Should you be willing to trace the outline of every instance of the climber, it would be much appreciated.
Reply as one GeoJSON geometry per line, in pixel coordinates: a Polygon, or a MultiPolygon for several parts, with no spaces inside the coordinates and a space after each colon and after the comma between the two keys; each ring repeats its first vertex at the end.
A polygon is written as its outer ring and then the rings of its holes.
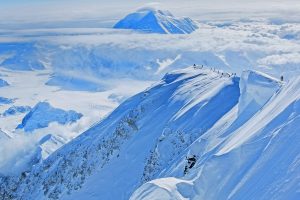
{"type": "Polygon", "coordinates": [[[285,80],[284,79],[282,75],[281,77],[281,81],[285,80]]]}
{"type": "Polygon", "coordinates": [[[190,164],[189,168],[191,168],[195,165],[196,161],[196,157],[194,154],[193,156],[188,158],[188,163],[190,164]]]}
{"type": "Polygon", "coordinates": [[[187,161],[188,161],[186,165],[184,170],[184,174],[187,174],[188,170],[189,169],[190,169],[195,165],[196,161],[196,156],[194,155],[190,157],[186,157],[187,161]]]}

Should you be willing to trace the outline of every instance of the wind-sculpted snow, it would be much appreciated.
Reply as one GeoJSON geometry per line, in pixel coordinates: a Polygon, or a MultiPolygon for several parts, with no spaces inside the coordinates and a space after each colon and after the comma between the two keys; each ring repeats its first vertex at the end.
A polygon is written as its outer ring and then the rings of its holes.
{"type": "Polygon", "coordinates": [[[288,83],[284,84],[274,79],[256,72],[244,72],[241,95],[239,105],[225,115],[208,131],[197,139],[184,153],[188,157],[195,154],[197,160],[195,166],[188,170],[187,174],[182,173],[188,161],[183,157],[173,164],[171,168],[161,174],[161,179],[153,180],[143,185],[132,195],[131,199],[201,199],[299,199],[300,195],[299,191],[300,171],[299,159],[300,151],[299,147],[300,138],[298,133],[300,129],[299,94],[300,78],[294,79],[288,83]],[[256,109],[255,113],[248,114],[246,119],[240,119],[245,117],[244,112],[240,113],[238,108],[240,103],[245,103],[244,92],[251,96],[252,100],[256,102],[256,106],[260,105],[260,109],[256,109]],[[255,95],[253,88],[257,87],[255,95]],[[250,90],[244,89],[249,86],[250,90]]]}
{"type": "Polygon", "coordinates": [[[236,106],[240,95],[239,88],[239,78],[221,74],[208,69],[190,68],[169,73],[159,82],[147,90],[131,98],[123,103],[109,116],[51,155],[44,161],[34,166],[32,170],[23,173],[19,176],[2,177],[0,194],[6,199],[12,198],[19,199],[39,199],[43,198],[54,199],[80,199],[84,198],[93,199],[128,199],[133,191],[144,182],[154,178],[160,177],[161,172],[172,166],[175,161],[182,157],[182,153],[200,136],[212,127],[226,113],[236,106]]]}
{"type": "Polygon", "coordinates": [[[143,8],[134,13],[129,14],[125,18],[121,20],[116,24],[115,24],[114,28],[119,29],[127,29],[138,30],[144,32],[152,33],[169,34],[188,34],[196,30],[198,27],[195,22],[188,18],[176,18],[168,11],[164,11],[158,10],[151,8],[143,8]]]}
{"type": "Polygon", "coordinates": [[[242,75],[240,83],[240,87],[242,95],[241,95],[238,108],[239,110],[239,115],[243,112],[250,112],[254,113],[258,111],[278,90],[280,86],[280,81],[267,75],[260,72],[249,71],[245,71],[242,75]]]}
{"type": "Polygon", "coordinates": [[[57,122],[60,124],[64,124],[71,123],[75,122],[82,117],[82,114],[76,112],[72,110],[68,111],[65,111],[61,109],[53,108],[49,103],[45,102],[39,102],[39,103],[35,105],[27,115],[23,118],[22,123],[16,128],[20,129],[24,129],[27,132],[32,132],[33,130],[47,127],[51,122],[57,122]]]}

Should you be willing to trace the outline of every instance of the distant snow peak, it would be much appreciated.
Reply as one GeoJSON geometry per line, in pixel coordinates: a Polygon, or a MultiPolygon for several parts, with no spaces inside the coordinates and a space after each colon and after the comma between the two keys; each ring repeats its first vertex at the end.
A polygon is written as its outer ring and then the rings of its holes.
{"type": "Polygon", "coordinates": [[[23,129],[27,132],[30,132],[40,128],[46,128],[52,122],[57,122],[60,124],[66,124],[75,122],[82,117],[82,114],[76,112],[72,110],[66,111],[61,109],[55,108],[54,108],[47,102],[39,102],[39,103],[35,105],[27,115],[23,118],[22,122],[17,128],[23,129]]]}
{"type": "Polygon", "coordinates": [[[155,33],[164,34],[190,34],[198,28],[197,24],[189,18],[176,18],[168,11],[156,10],[158,9],[148,8],[149,7],[140,9],[135,12],[128,15],[117,23],[113,28],[120,29],[128,29],[139,30],[143,32],[155,33]]]}
{"type": "Polygon", "coordinates": [[[6,110],[3,112],[2,116],[6,117],[7,116],[17,115],[17,114],[29,112],[32,109],[28,106],[12,106],[10,107],[6,110]]]}

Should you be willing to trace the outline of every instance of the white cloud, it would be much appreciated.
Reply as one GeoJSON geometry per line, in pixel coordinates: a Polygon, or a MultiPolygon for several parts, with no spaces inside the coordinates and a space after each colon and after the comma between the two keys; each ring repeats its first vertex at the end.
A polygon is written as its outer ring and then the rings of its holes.
{"type": "Polygon", "coordinates": [[[277,65],[294,64],[299,64],[300,62],[300,54],[299,52],[297,53],[289,53],[285,54],[271,55],[259,60],[258,63],[262,65],[277,65]]]}

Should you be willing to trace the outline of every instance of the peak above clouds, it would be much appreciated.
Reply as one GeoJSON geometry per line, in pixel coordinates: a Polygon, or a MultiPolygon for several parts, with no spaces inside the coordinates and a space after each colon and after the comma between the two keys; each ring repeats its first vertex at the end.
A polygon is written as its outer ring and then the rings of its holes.
{"type": "Polygon", "coordinates": [[[123,19],[118,22],[113,28],[120,29],[129,29],[138,30],[144,32],[152,33],[169,34],[188,34],[194,31],[198,28],[197,24],[189,18],[176,18],[168,11],[157,10],[157,9],[146,7],[148,8],[142,8],[135,12],[128,15],[123,19]]]}
{"type": "Polygon", "coordinates": [[[255,17],[273,18],[279,20],[300,21],[300,6],[298,0],[281,0],[275,1],[271,0],[261,1],[216,0],[206,1],[188,0],[183,3],[179,0],[160,0],[151,3],[145,0],[125,2],[121,0],[115,0],[103,3],[95,0],[79,1],[70,3],[68,0],[56,1],[44,0],[46,1],[36,1],[30,0],[25,2],[13,0],[9,1],[1,2],[0,15],[0,27],[12,27],[12,23],[18,23],[15,27],[19,28],[23,24],[29,23],[27,27],[33,26],[34,23],[43,22],[34,26],[51,26],[47,22],[53,22],[52,26],[62,25],[61,22],[65,25],[80,27],[85,24],[91,27],[104,26],[108,27],[112,25],[123,16],[140,7],[149,6],[158,8],[163,10],[168,9],[176,16],[189,16],[194,19],[201,20],[209,20],[216,19],[220,20],[237,19],[247,19],[255,17]],[[77,23],[68,24],[70,21],[77,22],[77,23]],[[97,23],[97,26],[92,25],[97,23]]]}

